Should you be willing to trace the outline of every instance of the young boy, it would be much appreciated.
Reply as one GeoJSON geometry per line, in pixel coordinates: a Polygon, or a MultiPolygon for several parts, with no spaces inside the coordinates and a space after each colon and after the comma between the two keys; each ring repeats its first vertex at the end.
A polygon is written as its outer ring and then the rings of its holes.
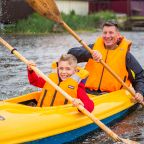
{"type": "MultiPolygon", "coordinates": [[[[73,105],[75,106],[79,105],[79,104],[84,106],[88,111],[92,112],[92,111],[94,108],[94,104],[92,100],[90,100],[86,93],[84,85],[81,81],[81,79],[83,79],[87,77],[88,76],[88,72],[86,70],[79,68],[78,70],[77,65],[77,60],[73,55],[69,54],[64,54],[66,55],[62,55],[57,63],[57,64],[56,68],[57,72],[51,73],[48,77],[65,91],[71,96],[74,98],[73,105]]],[[[31,68],[30,66],[37,66],[32,62],[31,61],[28,65],[28,77],[30,84],[42,88],[42,93],[38,102],[38,106],[50,106],[67,104],[68,102],[68,100],[64,98],[64,96],[53,88],[53,87],[42,78],[37,75],[31,68]]]]}

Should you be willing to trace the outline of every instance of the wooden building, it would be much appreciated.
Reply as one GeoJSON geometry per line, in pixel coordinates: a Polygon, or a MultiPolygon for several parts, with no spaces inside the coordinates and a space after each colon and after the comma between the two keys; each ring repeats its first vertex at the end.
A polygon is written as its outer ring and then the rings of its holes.
{"type": "MultiPolygon", "coordinates": [[[[129,16],[134,15],[139,15],[144,16],[144,0],[56,0],[56,2],[61,12],[63,12],[67,14],[71,12],[70,11],[74,10],[76,14],[83,15],[88,15],[86,14],[97,12],[103,10],[109,10],[113,11],[117,13],[121,13],[129,15],[129,16]]],[[[34,12],[33,11],[31,7],[29,7],[25,0],[0,0],[0,23],[4,23],[4,24],[16,22],[17,20],[25,18],[30,14],[34,12]]]]}
{"type": "Polygon", "coordinates": [[[129,16],[134,15],[139,15],[144,16],[144,0],[89,0],[89,13],[92,13],[97,12],[103,10],[109,10],[113,11],[117,13],[121,13],[126,14],[129,16]]]}
{"type": "Polygon", "coordinates": [[[89,11],[89,4],[88,0],[56,0],[57,5],[60,11],[65,13],[68,14],[72,11],[75,11],[76,14],[81,15],[88,15],[89,11]]]}
{"type": "Polygon", "coordinates": [[[0,0],[0,23],[5,23],[3,24],[12,23],[18,20],[19,19],[25,18],[26,17],[34,11],[28,6],[28,4],[24,1],[26,0],[0,0]]]}

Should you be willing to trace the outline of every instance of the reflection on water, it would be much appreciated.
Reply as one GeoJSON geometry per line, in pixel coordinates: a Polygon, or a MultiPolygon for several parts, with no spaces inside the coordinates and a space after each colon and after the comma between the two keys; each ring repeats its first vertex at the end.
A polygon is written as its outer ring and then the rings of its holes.
{"type": "MultiPolygon", "coordinates": [[[[61,54],[66,53],[68,49],[75,46],[79,46],[78,42],[71,36],[67,34],[53,34],[45,36],[3,36],[4,39],[14,47],[25,57],[29,60],[32,60],[36,62],[38,68],[47,75],[51,70],[51,63],[59,58],[61,54]]],[[[0,45],[0,90],[1,88],[0,95],[0,99],[5,99],[16,96],[28,93],[39,89],[32,86],[28,83],[26,65],[10,54],[9,50],[0,45]]],[[[143,128],[144,124],[144,111],[136,111],[125,119],[114,126],[112,128],[117,134],[127,138],[134,139],[144,143],[144,132],[143,128]]],[[[133,46],[131,50],[132,52],[144,68],[143,58],[144,52],[144,32],[123,32],[125,36],[133,41],[133,46]]],[[[113,142],[105,134],[104,132],[96,133],[95,132],[89,136],[81,142],[75,142],[80,144],[85,143],[85,144],[96,143],[110,144],[113,142]]],[[[78,35],[87,43],[93,43],[99,34],[100,33],[83,33],[78,35]]]]}

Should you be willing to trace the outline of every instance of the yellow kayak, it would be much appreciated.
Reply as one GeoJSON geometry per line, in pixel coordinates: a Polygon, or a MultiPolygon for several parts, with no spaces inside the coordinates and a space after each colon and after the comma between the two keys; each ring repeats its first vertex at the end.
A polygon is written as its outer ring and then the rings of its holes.
{"type": "MultiPolygon", "coordinates": [[[[37,103],[41,92],[34,92],[29,94],[28,94],[9,99],[4,101],[0,101],[0,143],[4,144],[17,143],[34,143],[59,144],[67,142],[73,141],[83,135],[95,130],[100,128],[92,122],[89,118],[78,111],[76,107],[74,107],[70,104],[65,105],[61,106],[47,107],[33,107],[28,105],[32,103],[37,103]]],[[[137,106],[132,102],[132,97],[128,91],[124,90],[120,90],[118,91],[97,96],[90,95],[91,99],[94,101],[95,107],[92,113],[100,120],[106,124],[109,124],[125,116],[137,106]]]]}

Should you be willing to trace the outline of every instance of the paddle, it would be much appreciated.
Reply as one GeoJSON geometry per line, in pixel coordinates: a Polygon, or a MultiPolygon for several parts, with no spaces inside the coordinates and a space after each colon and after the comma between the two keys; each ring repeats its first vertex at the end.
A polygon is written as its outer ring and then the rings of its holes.
{"type": "MultiPolygon", "coordinates": [[[[121,138],[105,125],[99,120],[91,113],[85,109],[82,105],[78,105],[77,107],[80,111],[86,115],[96,124],[102,129],[112,138],[116,141],[118,142],[122,142],[128,144],[138,144],[137,142],[126,139],[121,138]]],[[[32,70],[33,70],[46,81],[50,84],[59,92],[67,99],[71,102],[73,101],[73,98],[69,95],[62,89],[58,86],[50,79],[37,68],[38,67],[31,66],[32,70]]],[[[0,43],[2,44],[11,51],[12,55],[13,54],[19,59],[27,65],[28,65],[29,61],[24,57],[15,49],[4,40],[1,37],[0,39],[0,43]]]]}
{"type": "MultiPolygon", "coordinates": [[[[92,54],[93,52],[89,46],[84,42],[82,40],[68,25],[64,22],[58,9],[56,4],[54,0],[26,0],[33,9],[43,16],[52,20],[63,26],[81,45],[82,43],[82,46],[92,54]]],[[[135,96],[135,92],[123,82],[123,80],[113,71],[112,70],[102,59],[99,62],[116,78],[132,95],[133,96],[135,96]]],[[[140,103],[144,106],[144,102],[140,103]]]]}

